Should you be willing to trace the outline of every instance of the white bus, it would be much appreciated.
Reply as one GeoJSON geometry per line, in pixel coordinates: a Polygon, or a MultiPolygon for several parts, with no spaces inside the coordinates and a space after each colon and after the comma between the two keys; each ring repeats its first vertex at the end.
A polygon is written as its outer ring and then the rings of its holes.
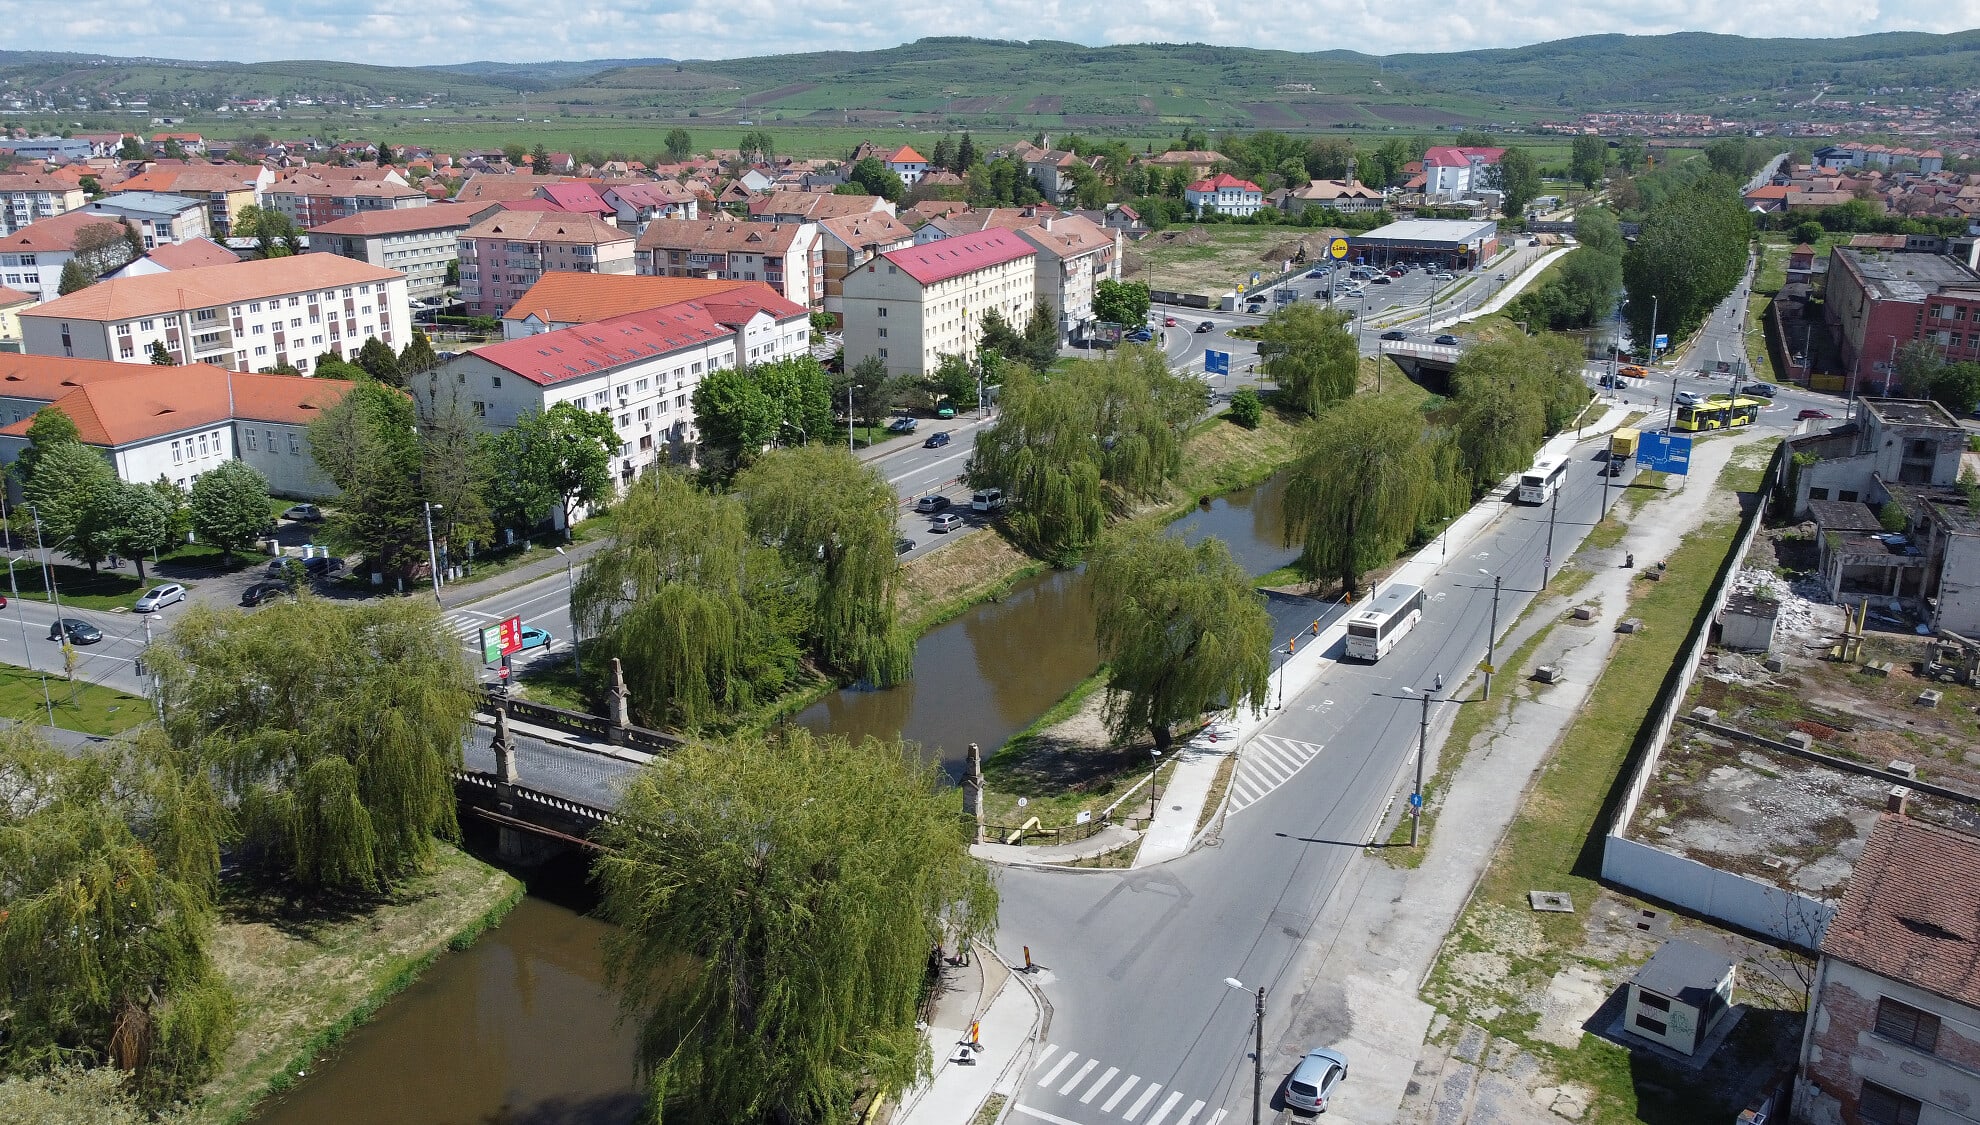
{"type": "Polygon", "coordinates": [[[1516,495],[1517,502],[1536,504],[1546,503],[1555,495],[1567,473],[1568,463],[1565,458],[1543,458],[1521,475],[1516,495]]]}
{"type": "Polygon", "coordinates": [[[1344,654],[1350,658],[1375,662],[1388,653],[1421,619],[1423,610],[1423,592],[1419,587],[1408,585],[1390,585],[1349,616],[1344,654]]]}

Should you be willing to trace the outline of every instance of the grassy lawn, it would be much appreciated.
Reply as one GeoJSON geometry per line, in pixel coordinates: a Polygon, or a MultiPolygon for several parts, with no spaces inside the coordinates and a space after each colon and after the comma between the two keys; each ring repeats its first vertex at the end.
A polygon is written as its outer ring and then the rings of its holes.
{"type": "MultiPolygon", "coordinates": [[[[86,568],[56,562],[52,567],[57,595],[63,605],[95,610],[129,609],[146,589],[159,582],[148,565],[146,581],[142,583],[132,574],[104,570],[93,573],[86,568]]],[[[49,601],[43,570],[31,559],[24,559],[14,566],[12,578],[18,589],[18,596],[31,600],[49,601]]],[[[11,595],[13,591],[1,589],[11,595]]]]}
{"type": "Polygon", "coordinates": [[[240,1121],[261,1097],[288,1088],[297,1072],[313,1070],[317,1059],[424,971],[443,951],[464,948],[495,923],[520,899],[524,890],[515,879],[447,845],[439,845],[435,867],[380,902],[311,913],[296,912],[280,899],[224,890],[223,915],[212,944],[213,954],[239,1005],[239,1030],[220,1067],[182,1121],[206,1125],[240,1121]]]}
{"type": "MultiPolygon", "coordinates": [[[[1788,260],[1795,243],[1788,232],[1770,231],[1759,234],[1761,255],[1752,288],[1753,300],[1749,301],[1747,330],[1745,336],[1750,368],[1755,375],[1768,381],[1779,382],[1781,373],[1775,368],[1773,357],[1766,344],[1765,323],[1774,296],[1785,285],[1788,260]]],[[[1817,260],[1826,259],[1833,246],[1853,236],[1847,233],[1826,232],[1813,244],[1817,260]]]]}
{"type": "MultiPolygon", "coordinates": [[[[50,672],[44,681],[42,672],[11,665],[0,665],[0,717],[33,724],[47,724],[100,737],[118,734],[151,720],[155,714],[150,700],[98,685],[72,682],[50,672]],[[52,724],[49,704],[52,699],[52,724]]],[[[44,650],[52,661],[59,650],[51,644],[44,650]]]]}

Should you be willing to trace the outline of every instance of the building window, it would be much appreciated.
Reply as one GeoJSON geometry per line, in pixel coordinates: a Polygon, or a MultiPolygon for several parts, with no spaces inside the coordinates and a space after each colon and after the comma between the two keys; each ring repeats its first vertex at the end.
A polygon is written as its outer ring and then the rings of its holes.
{"type": "Polygon", "coordinates": [[[292,431],[287,434],[289,454],[300,456],[301,452],[299,437],[296,432],[292,431]]]}
{"type": "Polygon", "coordinates": [[[1811,501],[1818,500],[1827,500],[1829,497],[1829,490],[1825,487],[1812,487],[1809,491],[1809,498],[1811,501]]]}
{"type": "Polygon", "coordinates": [[[243,431],[244,442],[247,449],[251,451],[258,450],[258,442],[256,433],[251,427],[243,431]]]}
{"type": "Polygon", "coordinates": [[[1874,1031],[1881,1036],[1907,1045],[1927,1053],[1934,1052],[1940,1024],[1939,1016],[1886,997],[1879,997],[1874,1031]]]}
{"type": "Polygon", "coordinates": [[[1634,1022],[1637,1027],[1649,1033],[1660,1037],[1667,1034],[1668,1028],[1664,1021],[1653,1018],[1640,1012],[1636,1016],[1634,1022]]]}
{"type": "Polygon", "coordinates": [[[1860,498],[1858,492],[1853,490],[1842,490],[1837,493],[1836,499],[1840,502],[1848,503],[1855,502],[1860,498]]]}
{"type": "Polygon", "coordinates": [[[1918,1100],[1866,1081],[1862,1087],[1858,1105],[1858,1119],[1868,1125],[1918,1125],[1923,1104],[1918,1100]]]}
{"type": "Polygon", "coordinates": [[[499,389],[502,385],[501,377],[497,376],[493,376],[491,379],[491,385],[493,389],[499,389]]]}
{"type": "Polygon", "coordinates": [[[1670,1011],[1671,1003],[1667,998],[1651,992],[1638,990],[1637,997],[1639,1007],[1645,1007],[1666,1012],[1670,1011]]]}
{"type": "Polygon", "coordinates": [[[476,417],[486,417],[486,403],[481,401],[473,401],[471,405],[473,412],[476,417]]]}
{"type": "Polygon", "coordinates": [[[180,441],[174,439],[170,446],[172,459],[174,464],[178,464],[182,462],[183,458],[182,446],[180,441]]]}

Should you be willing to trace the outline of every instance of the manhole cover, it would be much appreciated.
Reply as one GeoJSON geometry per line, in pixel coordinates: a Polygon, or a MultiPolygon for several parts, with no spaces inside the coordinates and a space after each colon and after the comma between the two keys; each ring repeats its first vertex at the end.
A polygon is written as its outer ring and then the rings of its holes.
{"type": "Polygon", "coordinates": [[[1544,912],[1574,913],[1571,896],[1564,892],[1530,891],[1528,896],[1531,909],[1544,912]]]}

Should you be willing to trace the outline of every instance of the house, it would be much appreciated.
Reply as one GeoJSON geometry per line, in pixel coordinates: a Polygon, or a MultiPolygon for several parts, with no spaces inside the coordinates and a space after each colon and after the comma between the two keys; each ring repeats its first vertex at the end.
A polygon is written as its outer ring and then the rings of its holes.
{"type": "Polygon", "coordinates": [[[922,200],[913,204],[900,214],[900,218],[911,223],[925,223],[933,219],[948,217],[971,209],[971,204],[962,200],[922,200]]]}
{"type": "Polygon", "coordinates": [[[0,285],[0,352],[21,352],[22,346],[19,312],[37,303],[35,296],[0,285]]]}
{"type": "Polygon", "coordinates": [[[84,268],[92,279],[102,272],[122,265],[137,256],[138,251],[129,244],[124,224],[117,217],[94,214],[86,210],[77,210],[39,221],[0,239],[0,284],[29,293],[44,302],[57,299],[64,266],[75,258],[79,239],[88,239],[97,245],[84,268]]]}
{"type": "Polygon", "coordinates": [[[699,215],[698,197],[680,184],[669,181],[616,184],[605,188],[601,197],[613,210],[617,225],[624,229],[643,233],[646,224],[656,219],[674,219],[695,220],[699,215]]]}
{"type": "Polygon", "coordinates": [[[96,153],[94,146],[87,138],[75,137],[42,136],[7,140],[0,147],[5,147],[21,159],[46,163],[66,163],[87,159],[96,153]]]}
{"type": "Polygon", "coordinates": [[[1695,1054],[1730,1011],[1735,978],[1735,962],[1721,953],[1678,939],[1670,939],[1628,981],[1623,1026],[1627,1031],[1688,1056],[1695,1054]]]}
{"type": "Polygon", "coordinates": [[[969,234],[991,229],[1015,230],[1039,224],[1060,213],[1048,203],[1018,207],[992,207],[961,210],[928,221],[913,232],[916,245],[923,245],[956,235],[969,234]]]}
{"type": "Polygon", "coordinates": [[[1212,212],[1238,217],[1247,217],[1254,214],[1263,207],[1263,191],[1255,184],[1224,172],[1215,176],[1193,182],[1184,191],[1185,202],[1193,214],[1199,216],[1212,212]]]}
{"type": "Polygon", "coordinates": [[[146,364],[154,342],[179,364],[210,363],[240,371],[262,370],[286,363],[307,375],[315,358],[327,352],[350,356],[373,337],[397,350],[411,339],[405,277],[393,271],[327,254],[305,254],[114,279],[58,298],[22,314],[23,339],[28,353],[146,364]]]}
{"type": "Polygon", "coordinates": [[[1455,200],[1469,197],[1492,188],[1490,177],[1495,174],[1486,170],[1495,168],[1506,150],[1499,147],[1434,146],[1427,150],[1423,160],[1425,177],[1424,194],[1431,197],[1455,200]]]}
{"type": "Polygon", "coordinates": [[[208,211],[208,227],[212,237],[222,241],[230,236],[233,220],[246,206],[259,204],[261,192],[274,184],[274,172],[258,166],[233,168],[212,165],[188,166],[161,166],[129,178],[109,188],[110,193],[152,192],[178,195],[204,203],[208,211]]]}
{"type": "Polygon", "coordinates": [[[1062,205],[1070,201],[1076,186],[1073,169],[1086,165],[1079,156],[1068,151],[1046,150],[1028,155],[1024,162],[1027,173],[1046,201],[1056,205],[1062,205]]]}
{"type": "Polygon", "coordinates": [[[1191,179],[1201,179],[1209,176],[1213,168],[1227,161],[1221,153],[1209,150],[1177,150],[1155,154],[1140,161],[1146,166],[1173,174],[1173,169],[1186,169],[1191,179]]]}
{"type": "Polygon", "coordinates": [[[1308,207],[1328,208],[1344,214],[1365,213],[1383,210],[1385,202],[1383,193],[1358,181],[1314,180],[1301,187],[1285,191],[1277,202],[1278,207],[1289,215],[1298,215],[1308,207]]]}
{"type": "Polygon", "coordinates": [[[120,221],[129,221],[140,237],[146,250],[211,236],[208,212],[204,202],[178,195],[144,192],[122,192],[86,203],[82,209],[120,221]]]}
{"type": "Polygon", "coordinates": [[[150,146],[153,152],[164,152],[170,143],[176,142],[182,151],[189,156],[202,154],[207,151],[207,144],[201,134],[186,132],[162,132],[152,135],[150,146]]]}
{"type": "Polygon", "coordinates": [[[100,280],[106,280],[233,263],[242,260],[233,251],[206,238],[201,238],[183,242],[162,245],[102,275],[100,280]]]}
{"type": "Polygon", "coordinates": [[[913,231],[899,219],[886,213],[871,212],[822,220],[818,223],[822,253],[823,291],[822,309],[837,316],[843,315],[843,284],[847,275],[880,254],[913,245],[913,231]]]}
{"type": "Polygon", "coordinates": [[[868,213],[896,214],[896,206],[877,196],[803,192],[774,191],[749,201],[748,213],[751,220],[762,222],[817,222],[829,218],[868,213]]]}
{"type": "Polygon", "coordinates": [[[198,476],[231,460],[241,460],[261,473],[273,494],[309,499],[332,497],[338,491],[316,465],[309,446],[308,425],[355,386],[350,381],[239,373],[203,364],[163,368],[78,359],[0,355],[0,456],[10,464],[28,444],[26,432],[36,411],[52,406],[70,417],[82,442],[99,450],[123,482],[148,484],[163,478],[188,488],[198,476]]]}
{"type": "Polygon", "coordinates": [[[896,174],[907,188],[912,189],[929,170],[929,161],[910,146],[904,145],[886,157],[885,162],[888,169],[896,174]]]}
{"type": "Polygon", "coordinates": [[[635,273],[635,236],[593,216],[552,212],[504,211],[483,219],[457,236],[461,301],[470,315],[499,316],[511,301],[519,297],[546,272],[552,270],[620,274],[635,273]]]}
{"type": "Polygon", "coordinates": [[[923,376],[934,370],[943,355],[972,355],[981,333],[981,317],[993,308],[1012,324],[1024,324],[1034,300],[1036,250],[1017,234],[999,228],[884,252],[846,275],[842,287],[845,359],[850,366],[872,356],[884,363],[891,375],[923,376]]]}
{"type": "Polygon", "coordinates": [[[821,306],[824,294],[824,264],[818,224],[656,219],[650,222],[636,243],[636,272],[647,276],[696,277],[765,282],[789,301],[812,308],[821,306]]]}
{"type": "Polygon", "coordinates": [[[81,208],[88,197],[78,184],[51,176],[35,173],[0,173],[0,234],[12,233],[38,220],[81,208]]]}
{"type": "Polygon", "coordinates": [[[471,176],[465,180],[454,197],[454,202],[507,203],[538,198],[538,189],[545,184],[554,181],[554,177],[502,174],[483,172],[471,176]]]}
{"type": "Polygon", "coordinates": [[[540,185],[535,198],[552,203],[556,209],[567,213],[588,215],[616,224],[617,209],[604,200],[599,190],[592,184],[580,181],[572,181],[540,185]]]}
{"type": "Polygon", "coordinates": [[[444,362],[429,379],[413,381],[412,392],[429,409],[442,395],[459,397],[492,431],[513,427],[519,418],[565,401],[612,417],[620,440],[610,470],[624,485],[649,466],[689,460],[697,440],[692,399],[700,380],[709,373],[747,363],[766,363],[808,354],[810,330],[808,311],[760,283],[745,283],[729,290],[489,345],[444,362]]]}
{"type": "Polygon", "coordinates": [[[309,229],[311,252],[329,253],[398,271],[406,276],[408,298],[417,301],[443,296],[449,287],[448,275],[458,268],[459,240],[469,227],[495,210],[496,204],[438,203],[422,207],[361,212],[309,229]]]}
{"type": "Polygon", "coordinates": [[[547,273],[510,307],[503,317],[504,339],[514,339],[587,324],[686,301],[709,298],[753,283],[697,278],[672,278],[628,275],[557,272],[547,273]]]}
{"type": "Polygon", "coordinates": [[[1015,232],[1036,250],[1034,292],[1037,299],[1047,304],[1054,314],[1062,339],[1078,333],[1094,319],[1092,303],[1097,284],[1102,280],[1119,281],[1123,256],[1121,232],[1104,229],[1084,217],[1064,215],[1046,216],[1039,224],[1017,228],[1015,232]]]}
{"type": "MultiPolygon", "coordinates": [[[[1858,393],[1887,392],[1898,354],[1907,342],[1930,343],[1949,363],[1980,359],[1980,274],[1959,259],[1941,254],[1852,246],[1831,249],[1823,317],[1838,348],[1841,362],[1858,393]]],[[[1880,236],[1895,240],[1908,236],[1880,236]]]]}
{"type": "Polygon", "coordinates": [[[1794,1121],[1807,1125],[1855,1125],[1859,1123],[1971,1121],[1980,1102],[1980,840],[1903,815],[1905,793],[1892,793],[1893,810],[1879,817],[1862,849],[1838,912],[1822,935],[1793,1090],[1794,1121]]]}

